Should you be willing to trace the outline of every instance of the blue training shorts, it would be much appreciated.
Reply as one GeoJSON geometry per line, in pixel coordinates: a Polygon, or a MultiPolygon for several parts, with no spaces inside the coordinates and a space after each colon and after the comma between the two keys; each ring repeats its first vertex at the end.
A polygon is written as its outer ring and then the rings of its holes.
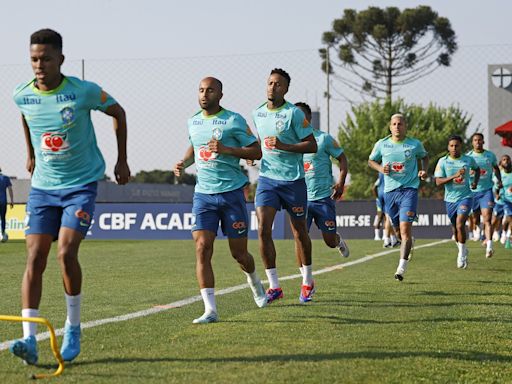
{"type": "Polygon", "coordinates": [[[308,201],[307,218],[307,226],[308,230],[309,230],[313,221],[315,222],[317,226],[322,232],[329,233],[336,233],[336,218],[335,203],[330,197],[326,197],[321,199],[313,201],[308,201]]]}
{"type": "Polygon", "coordinates": [[[473,202],[473,198],[465,198],[457,202],[445,202],[447,214],[451,222],[455,227],[456,221],[458,215],[464,215],[467,217],[470,213],[473,202]]]}
{"type": "Polygon", "coordinates": [[[386,214],[385,209],[384,194],[378,194],[378,195],[376,199],[376,203],[377,211],[381,211],[386,214]]]}
{"type": "Polygon", "coordinates": [[[407,222],[412,223],[416,218],[417,211],[418,193],[417,189],[413,188],[405,188],[401,187],[384,194],[385,208],[385,212],[390,218],[394,227],[399,227],[400,222],[407,222]]]}
{"type": "Polygon", "coordinates": [[[50,234],[56,239],[61,227],[70,228],[81,233],[85,237],[92,221],[97,193],[97,181],[83,186],[54,190],[45,190],[34,188],[31,189],[26,207],[25,230],[25,235],[38,234],[50,234]]]}
{"type": "Polygon", "coordinates": [[[195,222],[191,231],[203,230],[207,230],[217,234],[220,222],[223,234],[229,238],[242,238],[248,236],[248,217],[243,187],[235,190],[216,194],[207,194],[195,192],[193,199],[193,205],[192,212],[195,218],[195,222]]]}
{"type": "Polygon", "coordinates": [[[472,209],[473,211],[477,211],[483,209],[488,209],[492,210],[493,209],[495,204],[492,189],[488,189],[488,190],[480,192],[475,192],[473,195],[473,202],[472,209]]]}
{"type": "Polygon", "coordinates": [[[305,179],[300,179],[293,181],[284,181],[276,180],[260,176],[258,182],[255,199],[255,207],[269,206],[274,208],[279,211],[281,208],[285,208],[292,219],[297,219],[302,220],[306,219],[307,203],[307,191],[305,179]]]}
{"type": "Polygon", "coordinates": [[[502,203],[498,204],[495,204],[493,211],[493,215],[497,217],[503,217],[504,213],[504,204],[502,203]]]}

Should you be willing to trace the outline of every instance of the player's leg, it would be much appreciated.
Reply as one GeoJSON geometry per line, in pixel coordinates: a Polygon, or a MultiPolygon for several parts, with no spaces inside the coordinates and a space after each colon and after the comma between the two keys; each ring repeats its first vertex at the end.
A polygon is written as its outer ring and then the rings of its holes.
{"type": "Polygon", "coordinates": [[[94,212],[97,192],[97,183],[91,183],[84,186],[62,190],[60,194],[60,204],[63,208],[61,220],[61,227],[59,231],[57,256],[59,263],[65,291],[65,297],[67,309],[67,315],[65,323],[63,340],[61,348],[61,355],[65,361],[72,361],[79,355],[81,347],[80,343],[81,333],[81,300],[82,272],[78,257],[80,244],[85,237],[91,224],[94,212]]]}
{"type": "MultiPolygon", "coordinates": [[[[402,281],[407,268],[408,263],[413,243],[412,232],[412,225],[417,213],[417,203],[418,199],[417,190],[412,188],[407,188],[396,192],[395,201],[397,206],[399,226],[397,231],[397,235],[400,234],[401,245],[400,246],[400,260],[395,275],[395,279],[402,281]]],[[[393,222],[396,229],[396,217],[393,222]]]]}
{"type": "Polygon", "coordinates": [[[380,231],[380,229],[384,227],[384,221],[385,217],[382,209],[383,207],[382,201],[378,196],[376,199],[376,209],[377,211],[374,220],[374,240],[381,240],[380,231]]]}
{"type": "Polygon", "coordinates": [[[348,246],[342,237],[340,233],[336,231],[337,226],[336,223],[336,209],[335,202],[329,197],[327,197],[318,201],[318,215],[317,224],[322,233],[323,240],[326,245],[331,248],[336,248],[343,257],[348,257],[350,253],[348,246]]]}
{"type": "Polygon", "coordinates": [[[259,307],[264,307],[267,303],[265,291],[260,279],[255,268],[254,258],[248,251],[247,241],[248,231],[248,218],[244,194],[242,189],[221,194],[222,204],[219,214],[223,232],[228,238],[229,245],[231,254],[247,277],[247,281],[252,291],[254,300],[259,307]]]}
{"type": "Polygon", "coordinates": [[[211,260],[213,255],[214,243],[219,224],[220,217],[218,204],[215,196],[195,192],[193,199],[193,206],[192,211],[195,217],[195,223],[192,230],[192,236],[195,243],[196,265],[196,275],[204,305],[204,312],[202,316],[193,320],[193,324],[202,324],[214,322],[218,320],[214,291],[215,280],[211,260]]]}
{"type": "MultiPolygon", "coordinates": [[[[60,221],[60,208],[56,207],[55,196],[50,192],[35,189],[31,189],[26,209],[25,230],[26,239],[27,259],[21,287],[22,303],[22,317],[39,317],[39,307],[42,293],[43,277],[52,241],[57,237],[60,221]]],[[[36,341],[35,336],[37,332],[37,324],[29,322],[22,322],[23,338],[15,341],[10,346],[10,352],[21,358],[28,364],[35,364],[38,358],[36,341]]]]}
{"type": "Polygon", "coordinates": [[[4,239],[6,235],[6,218],[7,204],[1,203],[0,204],[0,213],[1,231],[0,235],[2,243],[3,242],[7,240],[4,240],[4,239]]]}
{"type": "Polygon", "coordinates": [[[467,198],[455,203],[456,207],[456,235],[459,252],[458,251],[457,267],[466,269],[468,262],[467,258],[469,253],[466,244],[467,237],[466,230],[466,223],[472,204],[472,198],[467,198]]]}

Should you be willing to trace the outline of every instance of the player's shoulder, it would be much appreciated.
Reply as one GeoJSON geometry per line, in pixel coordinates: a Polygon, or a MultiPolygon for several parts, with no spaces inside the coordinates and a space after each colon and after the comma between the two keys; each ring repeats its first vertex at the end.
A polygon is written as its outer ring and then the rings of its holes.
{"type": "Polygon", "coordinates": [[[391,135],[388,135],[380,139],[376,142],[376,145],[380,145],[379,146],[387,142],[391,141],[391,135]]]}
{"type": "Polygon", "coordinates": [[[196,112],[190,117],[189,118],[188,120],[190,121],[200,119],[202,119],[202,111],[201,109],[196,112]]]}
{"type": "Polygon", "coordinates": [[[31,92],[33,92],[32,91],[31,87],[34,81],[34,79],[30,79],[32,80],[28,81],[18,84],[15,88],[13,92],[13,97],[15,97],[23,93],[28,90],[31,92]]]}
{"type": "Polygon", "coordinates": [[[257,115],[258,112],[262,112],[267,110],[266,105],[267,107],[267,102],[264,102],[253,110],[253,114],[257,115]]]}
{"type": "Polygon", "coordinates": [[[100,88],[100,86],[96,83],[91,81],[79,79],[79,78],[72,76],[66,76],[66,79],[70,87],[73,88],[81,90],[96,89],[100,88]]]}

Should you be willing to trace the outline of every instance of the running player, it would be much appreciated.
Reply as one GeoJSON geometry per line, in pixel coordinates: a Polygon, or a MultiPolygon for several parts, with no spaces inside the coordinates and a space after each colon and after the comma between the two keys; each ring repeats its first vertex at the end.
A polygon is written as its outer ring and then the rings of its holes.
{"type": "Polygon", "coordinates": [[[448,137],[448,154],[438,160],[435,171],[436,185],[439,186],[444,185],[445,189],[445,194],[444,199],[446,203],[446,210],[454,231],[458,248],[457,265],[458,268],[466,268],[468,263],[467,257],[469,252],[466,246],[466,221],[473,203],[473,191],[477,188],[480,176],[480,169],[472,156],[462,154],[462,137],[455,135],[448,137]],[[470,180],[470,170],[474,170],[474,178],[470,180]]]}
{"type": "MultiPolygon", "coordinates": [[[[493,231],[493,241],[499,241],[503,244],[505,244],[506,238],[506,229],[503,224],[504,220],[504,206],[503,199],[504,191],[502,186],[498,189],[497,183],[498,181],[494,175],[493,178],[493,182],[494,184],[493,191],[495,198],[495,203],[493,211],[492,223],[493,231]]],[[[501,165],[501,160],[500,163],[500,173],[502,168],[501,165]]]]}
{"type": "MultiPolygon", "coordinates": [[[[30,40],[30,57],[35,78],[17,87],[14,92],[14,100],[21,112],[28,153],[27,169],[32,175],[32,187],[28,198],[25,230],[27,251],[27,262],[22,284],[22,317],[38,317],[42,291],[42,279],[52,242],[58,239],[57,257],[61,268],[67,308],[67,315],[61,352],[64,361],[72,361],[80,352],[80,314],[82,275],[78,257],[79,247],[87,232],[93,216],[97,191],[97,181],[104,177],[105,163],[97,144],[93,126],[90,115],[91,110],[98,110],[112,117],[117,141],[118,158],[113,172],[119,185],[129,182],[130,172],[127,162],[126,145],[127,132],[125,112],[119,104],[96,84],[63,75],[60,70],[64,60],[61,35],[53,30],[43,29],[32,34],[30,40]]],[[[36,338],[36,323],[23,322],[23,339],[12,342],[10,351],[30,365],[38,361],[36,338]]]]}
{"type": "Polygon", "coordinates": [[[373,191],[376,196],[376,200],[377,214],[374,221],[375,232],[375,236],[374,240],[381,240],[378,237],[378,232],[379,222],[382,222],[382,230],[383,234],[382,239],[384,248],[391,248],[396,247],[401,245],[400,241],[397,238],[394,230],[388,217],[385,212],[384,193],[384,188],[385,184],[384,179],[384,174],[380,173],[374,185],[373,191]]]}
{"type": "Polygon", "coordinates": [[[503,188],[503,192],[504,216],[504,228],[506,225],[506,237],[505,246],[507,249],[511,248],[511,236],[510,234],[512,226],[512,164],[511,159],[509,155],[503,155],[500,160],[500,163],[502,167],[501,172],[501,177],[503,188]]]}
{"type": "MultiPolygon", "coordinates": [[[[480,170],[480,178],[474,193],[472,210],[475,221],[475,225],[479,224],[477,219],[481,215],[483,219],[486,248],[485,256],[489,258],[493,256],[492,235],[492,213],[494,206],[493,183],[492,179],[493,173],[497,180],[497,186],[501,189],[501,181],[500,170],[498,166],[496,157],[494,153],[483,148],[484,138],[481,133],[474,133],[471,139],[473,149],[466,154],[475,160],[480,170]]],[[[472,174],[470,176],[472,180],[476,176],[472,174]]],[[[479,241],[478,231],[476,233],[479,241]]]]}
{"type": "Polygon", "coordinates": [[[397,235],[401,241],[399,265],[394,276],[396,280],[402,281],[407,265],[413,244],[412,233],[412,224],[416,217],[417,213],[418,189],[420,180],[426,180],[428,165],[428,155],[420,141],[406,136],[407,128],[405,118],[400,114],[394,114],[390,121],[390,135],[378,141],[371,152],[368,163],[370,167],[385,175],[385,206],[386,214],[390,219],[397,235]]]}
{"type": "Polygon", "coordinates": [[[195,217],[192,233],[195,242],[196,258],[196,273],[205,310],[203,315],[193,320],[193,324],[205,324],[219,321],[214,294],[214,275],[212,266],[213,246],[220,222],[223,233],[228,237],[231,254],[245,273],[257,305],[261,307],[266,306],[266,297],[264,289],[255,269],[254,259],[247,249],[248,219],[244,194],[244,186],[249,182],[240,168],[240,158],[256,160],[261,158],[261,147],[243,117],[220,106],[222,95],[222,84],[217,78],[207,77],[199,83],[199,104],[201,108],[188,122],[189,138],[191,145],[186,152],[184,158],[174,166],[174,174],[179,177],[183,169],[195,162],[197,170],[197,181],[193,201],[193,213],[195,217]]]}
{"type": "Polygon", "coordinates": [[[311,126],[300,109],[294,105],[286,101],[284,97],[288,91],[290,80],[289,74],[279,68],[272,70],[267,82],[267,101],[253,112],[253,118],[260,140],[263,145],[263,154],[255,200],[258,228],[260,252],[270,284],[267,294],[268,303],[284,297],[279,283],[276,265],[276,253],[272,235],[272,228],[276,212],[282,208],[286,209],[290,217],[291,228],[295,241],[295,251],[305,271],[306,277],[303,281],[299,298],[301,302],[309,301],[314,289],[312,274],[311,245],[306,223],[307,205],[307,193],[303,160],[303,153],[316,153],[317,147],[311,126]]]}
{"type": "MultiPolygon", "coordinates": [[[[332,136],[314,127],[313,132],[318,148],[317,152],[312,154],[308,153],[303,157],[308,200],[307,207],[307,226],[309,231],[313,220],[322,233],[323,239],[326,245],[331,248],[337,248],[340,254],[344,257],[349,257],[349,250],[347,245],[340,233],[336,232],[336,216],[335,201],[340,200],[344,190],[345,182],[348,171],[347,160],[343,150],[332,136]],[[333,183],[331,156],[338,161],[340,171],[338,183],[333,183]]],[[[302,110],[307,120],[311,122],[311,110],[308,104],[301,102],[294,104],[302,110]]],[[[301,265],[301,271],[305,270],[301,265]]]]}

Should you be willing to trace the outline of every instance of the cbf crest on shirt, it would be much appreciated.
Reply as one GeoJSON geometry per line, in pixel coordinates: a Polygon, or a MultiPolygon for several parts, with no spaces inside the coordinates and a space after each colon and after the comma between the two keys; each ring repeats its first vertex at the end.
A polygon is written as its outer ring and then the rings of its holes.
{"type": "Polygon", "coordinates": [[[239,158],[231,155],[213,153],[209,150],[208,143],[212,138],[221,141],[223,145],[230,147],[244,147],[249,146],[257,141],[247,124],[246,120],[240,114],[224,109],[214,115],[204,116],[201,110],[188,120],[189,140],[194,149],[194,154],[197,173],[197,182],[194,190],[200,193],[211,194],[227,192],[240,188],[247,183],[248,179],[242,171],[239,158]]]}
{"type": "Polygon", "coordinates": [[[260,175],[271,179],[285,181],[294,181],[305,177],[302,153],[294,153],[273,148],[268,143],[270,137],[276,136],[282,143],[289,144],[298,144],[306,137],[313,133],[313,129],[305,117],[303,112],[297,107],[289,102],[285,102],[280,108],[271,110],[267,108],[267,103],[264,103],[253,112],[253,120],[261,142],[263,156],[261,162],[260,175]]]}
{"type": "Polygon", "coordinates": [[[41,91],[35,85],[35,80],[20,85],[15,89],[13,98],[25,119],[29,128],[31,142],[34,148],[36,163],[31,186],[41,189],[59,189],[84,185],[102,178],[105,172],[105,162],[98,147],[90,114],[91,110],[99,110],[104,112],[110,106],[117,102],[96,84],[73,77],[64,77],[61,83],[56,89],[49,91],[41,91]]]}
{"type": "Polygon", "coordinates": [[[408,137],[399,142],[394,142],[390,135],[376,142],[369,159],[377,162],[381,162],[383,166],[390,164],[390,173],[384,177],[385,183],[384,192],[389,192],[400,187],[413,188],[417,189],[419,184],[417,160],[426,157],[428,154],[420,141],[414,138],[408,137]]]}

